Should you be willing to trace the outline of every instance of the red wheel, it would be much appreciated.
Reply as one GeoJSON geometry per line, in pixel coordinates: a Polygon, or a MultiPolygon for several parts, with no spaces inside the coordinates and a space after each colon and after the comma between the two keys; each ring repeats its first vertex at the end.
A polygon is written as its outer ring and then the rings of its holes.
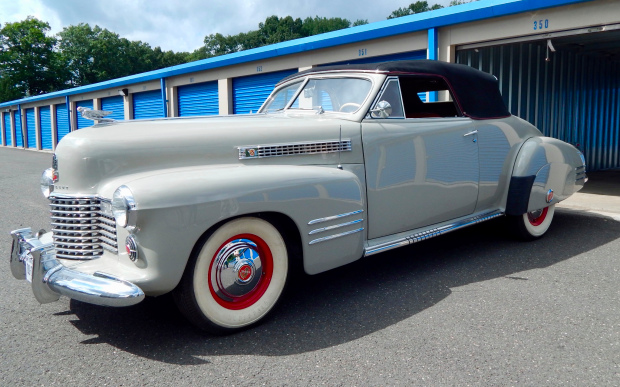
{"type": "Polygon", "coordinates": [[[545,220],[548,212],[548,207],[541,210],[534,211],[530,212],[527,213],[528,220],[531,226],[536,227],[540,226],[545,220]]]}
{"type": "Polygon", "coordinates": [[[216,333],[224,333],[247,327],[259,321],[269,313],[277,302],[284,288],[288,274],[288,256],[285,242],[276,228],[266,221],[256,218],[241,218],[226,223],[208,237],[197,254],[189,263],[181,283],[174,293],[177,304],[184,315],[200,328],[216,333]]]}
{"type": "Polygon", "coordinates": [[[228,309],[235,310],[243,309],[252,305],[262,297],[270,284],[273,273],[273,259],[271,251],[265,241],[256,235],[246,234],[241,234],[233,237],[220,246],[213,257],[209,271],[209,286],[211,294],[218,304],[228,309]]]}

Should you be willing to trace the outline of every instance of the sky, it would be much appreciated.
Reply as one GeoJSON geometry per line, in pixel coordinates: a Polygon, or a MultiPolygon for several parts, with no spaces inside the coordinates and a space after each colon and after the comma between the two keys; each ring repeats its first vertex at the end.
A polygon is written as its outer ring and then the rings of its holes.
{"type": "MultiPolygon", "coordinates": [[[[139,40],[150,44],[153,48],[158,46],[167,51],[192,51],[203,45],[204,37],[210,34],[221,33],[225,35],[232,35],[258,29],[258,24],[274,14],[280,17],[290,16],[303,19],[307,17],[339,17],[354,21],[362,18],[372,22],[384,20],[396,9],[408,6],[413,0],[305,0],[301,1],[281,0],[23,0],[0,0],[0,24],[24,20],[27,16],[31,15],[50,24],[51,28],[50,34],[56,34],[65,27],[82,23],[88,23],[93,27],[97,25],[130,40],[139,40]]],[[[451,0],[428,0],[429,5],[436,4],[447,6],[451,0]]]]}

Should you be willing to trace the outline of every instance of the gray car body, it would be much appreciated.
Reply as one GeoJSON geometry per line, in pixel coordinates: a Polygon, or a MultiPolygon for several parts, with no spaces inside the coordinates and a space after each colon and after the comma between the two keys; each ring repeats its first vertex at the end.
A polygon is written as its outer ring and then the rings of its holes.
{"type": "MultiPolygon", "coordinates": [[[[544,136],[532,125],[516,117],[478,120],[467,117],[399,119],[373,118],[369,113],[388,74],[351,73],[372,81],[372,90],[360,109],[353,113],[302,111],[287,111],[271,114],[165,119],[107,123],[70,133],[59,144],[56,150],[59,178],[51,195],[70,196],[96,196],[109,199],[120,185],[129,186],[137,204],[131,215],[137,226],[132,232],[138,241],[139,261],[132,262],[122,247],[129,230],[117,226],[119,253],[106,252],[97,259],[85,261],[61,260],[62,264],[82,273],[103,272],[137,285],[148,295],[155,296],[169,292],[179,283],[193,250],[202,236],[228,220],[239,217],[272,214],[287,218],[294,227],[290,232],[298,237],[304,269],[308,274],[316,274],[358,260],[375,248],[458,221],[466,221],[491,212],[506,214],[512,182],[518,177],[535,179],[526,197],[527,206],[514,206],[514,211],[523,213],[548,206],[547,194],[551,189],[555,194],[552,204],[568,197],[584,185],[575,172],[584,167],[580,152],[569,144],[544,136]],[[351,140],[351,150],[294,154],[280,157],[240,158],[240,149],[268,146],[289,146],[351,140]]],[[[344,76],[325,73],[320,77],[344,76]]]]}

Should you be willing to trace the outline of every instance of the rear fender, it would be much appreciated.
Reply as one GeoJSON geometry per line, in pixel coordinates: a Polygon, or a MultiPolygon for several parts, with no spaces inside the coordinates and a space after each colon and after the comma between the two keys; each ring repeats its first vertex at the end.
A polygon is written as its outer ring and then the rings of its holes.
{"type": "Polygon", "coordinates": [[[565,199],[582,188],[585,181],[585,162],[580,151],[571,145],[557,139],[546,137],[535,137],[527,140],[520,149],[516,159],[511,180],[506,209],[507,215],[520,215],[526,212],[537,210],[559,202],[565,199]]]}

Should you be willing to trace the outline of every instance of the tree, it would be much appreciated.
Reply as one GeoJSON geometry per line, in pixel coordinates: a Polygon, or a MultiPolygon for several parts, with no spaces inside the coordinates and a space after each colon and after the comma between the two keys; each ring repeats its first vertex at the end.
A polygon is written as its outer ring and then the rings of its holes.
{"type": "Polygon", "coordinates": [[[147,43],[139,41],[130,41],[107,29],[103,29],[98,26],[92,28],[87,24],[81,23],[76,26],[65,27],[58,35],[60,39],[58,47],[70,73],[70,81],[73,86],[85,85],[158,69],[187,62],[192,58],[189,53],[175,53],[171,51],[164,52],[158,46],[154,49],[147,43]]]}
{"type": "Polygon", "coordinates": [[[311,36],[319,34],[347,28],[351,26],[351,22],[349,20],[340,18],[330,18],[330,19],[323,17],[316,16],[312,18],[309,17],[304,20],[302,28],[302,33],[304,37],[311,36]]]}
{"type": "Polygon", "coordinates": [[[479,0],[451,0],[451,1],[448,6],[453,6],[465,4],[473,2],[479,0]]]}
{"type": "Polygon", "coordinates": [[[262,45],[272,44],[291,40],[303,37],[304,36],[302,31],[303,23],[300,18],[294,19],[290,16],[280,18],[274,15],[267,18],[264,23],[259,23],[259,32],[262,38],[262,45]]]}
{"type": "Polygon", "coordinates": [[[411,3],[408,7],[403,8],[399,8],[391,13],[386,19],[391,19],[414,14],[435,10],[443,8],[443,6],[436,4],[429,6],[427,1],[416,1],[415,3],[411,3]]]}
{"type": "MultiPolygon", "coordinates": [[[[340,18],[309,17],[303,20],[289,16],[281,18],[275,15],[269,17],[263,22],[259,23],[259,29],[233,35],[211,34],[205,37],[203,46],[188,56],[193,60],[203,59],[223,55],[291,40],[342,29],[350,27],[352,24],[349,20],[340,18]]],[[[358,20],[353,23],[354,26],[368,24],[368,20],[358,20]]]]}
{"type": "Polygon", "coordinates": [[[45,35],[51,30],[49,24],[30,16],[26,20],[12,23],[6,23],[0,31],[0,100],[4,101],[17,99],[25,96],[54,91],[63,86],[63,65],[54,51],[56,44],[56,38],[45,35]]]}

